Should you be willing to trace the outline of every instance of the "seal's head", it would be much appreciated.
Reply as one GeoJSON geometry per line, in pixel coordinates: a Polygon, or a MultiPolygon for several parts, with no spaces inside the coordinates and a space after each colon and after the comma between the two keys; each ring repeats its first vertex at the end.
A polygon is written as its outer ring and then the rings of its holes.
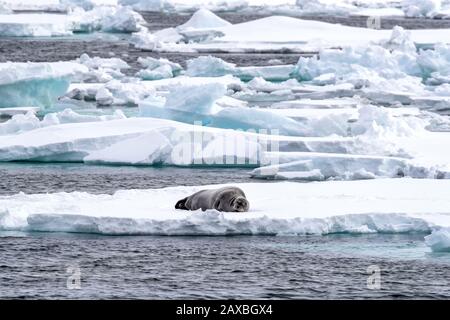
{"type": "Polygon", "coordinates": [[[249,209],[249,204],[248,200],[244,197],[240,196],[235,198],[232,200],[231,206],[234,210],[236,212],[247,212],[249,209]]]}

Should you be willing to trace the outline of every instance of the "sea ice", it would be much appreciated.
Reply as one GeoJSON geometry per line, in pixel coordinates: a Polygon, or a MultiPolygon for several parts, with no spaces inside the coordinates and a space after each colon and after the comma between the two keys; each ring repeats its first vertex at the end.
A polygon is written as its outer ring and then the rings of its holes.
{"type": "Polygon", "coordinates": [[[123,32],[128,33],[137,32],[141,30],[144,30],[146,22],[140,14],[134,11],[129,7],[124,7],[120,6],[116,7],[110,6],[99,6],[85,12],[82,8],[77,8],[69,14],[68,19],[73,25],[73,30],[79,32],[90,32],[94,31],[115,32],[123,32]]]}
{"type": "Polygon", "coordinates": [[[88,72],[81,75],[82,76],[73,80],[76,81],[90,83],[105,83],[110,81],[114,79],[122,79],[125,75],[120,71],[131,68],[126,62],[119,58],[105,58],[95,57],[91,58],[86,54],[82,54],[79,59],[75,61],[89,68],[88,72]]]}
{"type": "Polygon", "coordinates": [[[77,232],[113,235],[231,235],[239,234],[250,235],[322,235],[336,233],[395,233],[416,232],[429,233],[437,227],[446,227],[450,225],[449,216],[444,213],[450,211],[450,201],[446,192],[450,187],[450,180],[381,179],[361,181],[332,181],[303,184],[286,182],[269,184],[263,183],[235,184],[244,191],[250,202],[250,211],[246,213],[222,213],[212,210],[204,212],[190,212],[173,209],[176,201],[201,189],[208,188],[215,188],[220,186],[178,187],[159,189],[119,191],[112,195],[101,194],[95,195],[83,192],[43,194],[18,194],[10,196],[0,196],[0,230],[60,232],[77,232]],[[296,209],[301,202],[301,210],[296,209]]]}
{"type": "Polygon", "coordinates": [[[0,102],[0,107],[18,107],[27,106],[42,107],[51,106],[57,98],[65,94],[69,86],[71,77],[87,72],[87,68],[80,64],[68,62],[44,63],[16,63],[8,62],[6,63],[0,63],[0,95],[2,98],[0,102]]]}
{"type": "Polygon", "coordinates": [[[219,17],[213,13],[209,10],[202,8],[195,12],[189,20],[185,23],[177,27],[178,31],[183,31],[195,29],[211,29],[223,27],[231,25],[229,22],[219,17]]]}
{"type": "Polygon", "coordinates": [[[407,17],[433,17],[441,8],[441,0],[402,0],[401,4],[404,12],[407,17]]]}
{"type": "Polygon", "coordinates": [[[137,62],[145,68],[141,70],[135,75],[144,80],[158,80],[162,79],[171,78],[178,75],[183,71],[182,67],[178,63],[174,63],[166,59],[162,58],[157,59],[150,57],[143,58],[139,57],[137,62]]]}
{"type": "Polygon", "coordinates": [[[115,111],[113,115],[109,116],[107,115],[99,116],[81,115],[75,112],[70,109],[66,109],[60,112],[46,114],[41,121],[35,114],[36,110],[28,108],[28,112],[15,114],[11,119],[3,123],[0,123],[0,135],[10,135],[45,127],[50,126],[68,123],[77,123],[92,122],[105,121],[117,119],[124,119],[125,117],[121,110],[115,111]]]}
{"type": "Polygon", "coordinates": [[[187,69],[186,74],[193,77],[202,76],[221,76],[230,74],[239,78],[245,82],[257,77],[270,81],[282,81],[290,79],[290,75],[294,70],[294,66],[290,65],[277,65],[257,67],[238,67],[234,64],[226,62],[220,58],[209,56],[201,56],[187,61],[187,69]]]}
{"type": "Polygon", "coordinates": [[[431,234],[425,237],[425,243],[430,247],[433,252],[450,252],[450,228],[446,227],[448,228],[440,228],[436,230],[433,230],[431,234]]]}
{"type": "Polygon", "coordinates": [[[0,14],[0,36],[11,37],[23,37],[38,36],[43,37],[72,35],[73,26],[68,20],[66,15],[60,14],[32,13],[21,13],[19,14],[0,14]]]}

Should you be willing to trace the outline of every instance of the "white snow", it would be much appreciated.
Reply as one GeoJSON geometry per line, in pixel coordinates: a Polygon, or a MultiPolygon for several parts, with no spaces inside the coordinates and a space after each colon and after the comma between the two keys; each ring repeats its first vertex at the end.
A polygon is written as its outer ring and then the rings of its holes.
{"type": "Polygon", "coordinates": [[[243,189],[250,203],[250,211],[246,213],[220,213],[213,210],[205,212],[190,212],[173,209],[176,201],[200,189],[219,186],[181,187],[159,189],[118,191],[113,195],[93,195],[81,192],[27,195],[22,193],[17,195],[0,197],[0,229],[9,230],[84,232],[114,235],[119,234],[180,235],[267,234],[291,234],[300,235],[309,234],[395,232],[430,232],[433,227],[450,225],[450,202],[447,191],[450,186],[450,180],[421,180],[407,179],[385,180],[381,179],[365,181],[309,183],[235,184],[243,189]]]}

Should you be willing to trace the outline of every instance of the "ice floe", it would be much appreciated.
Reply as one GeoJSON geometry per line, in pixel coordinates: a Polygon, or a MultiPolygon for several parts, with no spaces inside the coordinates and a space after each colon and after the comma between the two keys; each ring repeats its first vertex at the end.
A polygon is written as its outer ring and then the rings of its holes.
{"type": "Polygon", "coordinates": [[[143,58],[138,58],[138,63],[146,69],[141,69],[136,75],[144,80],[158,80],[162,79],[171,78],[178,75],[182,72],[183,68],[178,63],[174,63],[166,59],[162,58],[156,59],[151,57],[143,58]]]}
{"type": "Polygon", "coordinates": [[[389,180],[382,179],[378,180],[343,182],[327,182],[303,184],[285,182],[269,184],[252,183],[236,185],[244,190],[250,202],[250,211],[246,213],[220,213],[213,210],[205,212],[188,212],[174,209],[174,202],[202,188],[210,188],[218,186],[186,187],[178,187],[159,189],[119,191],[112,195],[94,195],[82,192],[28,195],[23,193],[11,196],[0,196],[0,230],[14,230],[93,233],[112,235],[126,234],[131,235],[231,235],[236,234],[257,235],[294,235],[342,233],[400,233],[415,232],[430,233],[434,228],[449,226],[450,201],[446,191],[450,186],[449,180],[403,179],[389,180]]]}
{"type": "MultiPolygon", "coordinates": [[[[47,113],[41,121],[35,114],[37,110],[28,108],[26,113],[17,113],[13,115],[11,119],[6,122],[0,124],[0,135],[10,135],[45,127],[67,123],[77,123],[92,122],[105,121],[117,119],[122,119],[126,118],[122,111],[117,110],[111,115],[94,116],[92,115],[81,115],[70,109],[66,109],[60,112],[54,113],[47,113]]],[[[12,113],[13,108],[10,108],[8,113],[12,113]]],[[[18,109],[24,109],[23,107],[18,109]]]]}
{"type": "MultiPolygon", "coordinates": [[[[176,51],[199,52],[203,53],[220,51],[225,52],[313,52],[325,48],[338,48],[345,46],[366,45],[389,38],[391,31],[371,28],[352,27],[343,25],[283,16],[271,16],[255,20],[231,25],[204,29],[194,29],[188,32],[178,32],[177,28],[168,30],[161,34],[156,33],[150,36],[145,32],[135,36],[134,43],[138,43],[138,48],[161,51],[176,51]],[[173,36],[180,33],[183,37],[173,36]],[[145,38],[140,41],[138,37],[145,38]]],[[[422,29],[420,30],[410,30],[412,41],[418,45],[428,45],[441,42],[450,43],[450,32],[446,29],[422,29]]]]}
{"type": "Polygon", "coordinates": [[[126,62],[119,58],[105,58],[95,57],[91,58],[86,54],[82,54],[79,59],[75,61],[85,66],[89,69],[86,73],[81,74],[79,77],[74,79],[74,81],[89,83],[105,83],[110,81],[114,79],[121,79],[125,76],[120,70],[125,70],[131,68],[126,62]]]}
{"type": "Polygon", "coordinates": [[[261,78],[270,81],[283,81],[291,78],[291,74],[294,70],[294,66],[290,65],[276,65],[256,67],[238,67],[234,64],[226,62],[219,58],[211,56],[200,56],[200,57],[188,60],[187,65],[186,75],[195,77],[198,76],[212,76],[212,77],[230,74],[239,78],[245,81],[251,80],[254,78],[261,78]]]}
{"type": "Polygon", "coordinates": [[[55,102],[57,98],[65,94],[69,86],[71,77],[87,72],[88,69],[84,66],[77,63],[67,62],[45,63],[18,63],[8,62],[6,63],[0,63],[0,95],[2,98],[0,102],[0,107],[21,107],[26,106],[41,107],[50,106],[55,102]]]}

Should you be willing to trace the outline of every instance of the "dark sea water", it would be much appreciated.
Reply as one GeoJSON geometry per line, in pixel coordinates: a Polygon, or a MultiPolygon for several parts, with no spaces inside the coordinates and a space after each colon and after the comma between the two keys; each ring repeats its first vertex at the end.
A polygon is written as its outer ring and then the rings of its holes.
{"type": "Polygon", "coordinates": [[[111,194],[118,190],[129,189],[141,189],[158,188],[183,185],[190,186],[227,183],[231,182],[240,183],[256,181],[250,178],[249,169],[218,168],[213,169],[199,168],[155,167],[107,166],[76,164],[17,163],[0,163],[0,195],[10,195],[20,192],[29,193],[46,193],[83,191],[96,194],[111,194]]]}
{"type": "Polygon", "coordinates": [[[428,253],[422,241],[424,235],[372,235],[360,236],[340,235],[320,237],[126,237],[109,237],[90,235],[0,233],[0,298],[75,298],[171,299],[180,298],[242,299],[309,299],[313,298],[342,299],[362,299],[366,298],[387,299],[423,298],[427,299],[446,298],[450,297],[450,257],[428,253]],[[379,287],[367,286],[370,268],[379,268],[379,287]],[[356,251],[351,248],[357,246],[361,249],[356,251]]]}
{"type": "MultiPolygon", "coordinates": [[[[237,236],[233,237],[117,237],[82,234],[0,232],[0,298],[82,298],[86,299],[103,298],[142,298],[146,299],[167,298],[207,298],[314,299],[321,298],[344,299],[384,298],[393,299],[418,298],[450,298],[450,254],[433,254],[423,241],[424,234],[407,234],[343,235],[288,237],[237,236]],[[380,288],[367,288],[370,265],[380,269],[380,288]],[[81,289],[68,289],[67,282],[74,273],[80,275],[81,289]]],[[[10,195],[18,192],[33,193],[84,191],[94,193],[113,193],[120,189],[162,188],[167,186],[251,182],[248,169],[197,169],[105,166],[74,164],[6,163],[0,165],[0,196],[10,195]]],[[[94,56],[122,58],[135,67],[138,56],[161,56],[156,53],[142,52],[131,47],[125,35],[89,35],[82,35],[67,39],[0,39],[0,61],[54,61],[75,59],[84,53],[94,56]]],[[[278,59],[285,63],[296,63],[299,54],[218,54],[222,59],[242,65],[264,65],[271,59],[278,59]]],[[[450,21],[436,20],[387,18],[382,20],[381,28],[389,28],[398,24],[410,28],[450,27],[450,21]]],[[[186,21],[190,16],[144,13],[151,30],[178,25],[186,21]]],[[[357,26],[365,26],[366,18],[323,17],[306,18],[357,26]]],[[[220,16],[234,23],[261,17],[226,13],[220,16]]],[[[198,54],[160,54],[173,61],[183,63],[198,54]]]]}

